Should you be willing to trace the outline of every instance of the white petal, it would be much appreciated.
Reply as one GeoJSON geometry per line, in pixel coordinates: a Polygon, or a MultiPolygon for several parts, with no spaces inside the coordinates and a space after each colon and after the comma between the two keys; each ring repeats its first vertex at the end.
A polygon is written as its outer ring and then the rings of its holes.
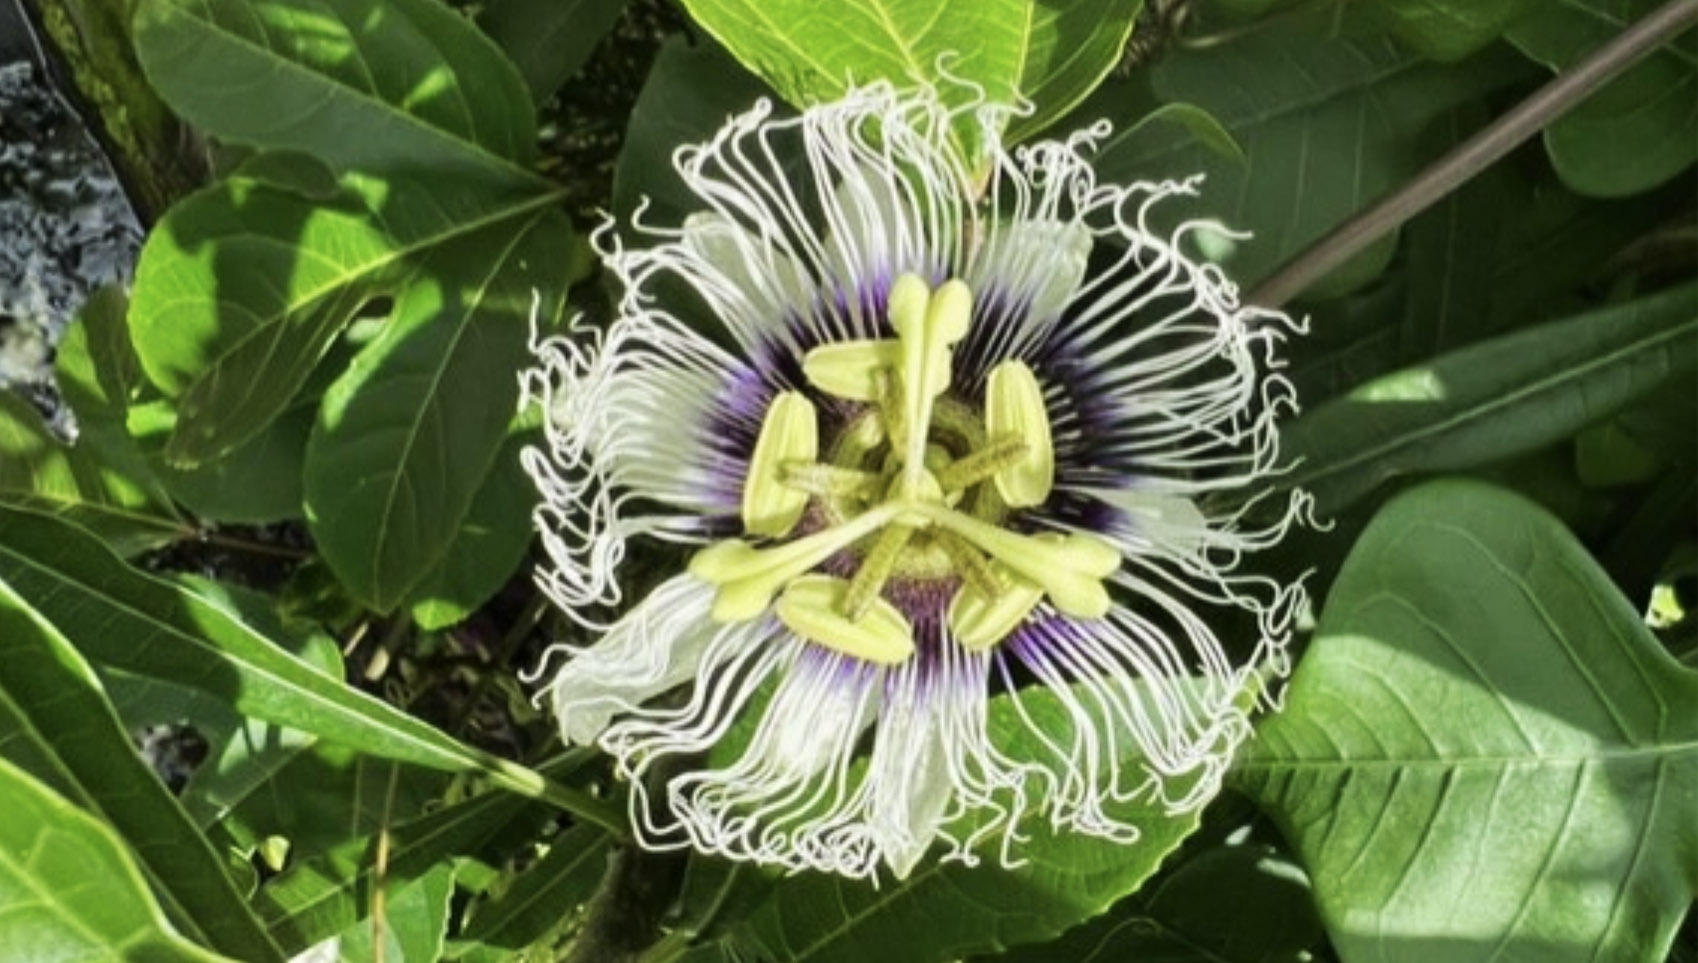
{"type": "Polygon", "coordinates": [[[877,740],[866,777],[873,794],[869,821],[883,857],[898,879],[906,878],[936,839],[954,794],[956,780],[950,751],[945,742],[954,729],[936,716],[955,707],[937,692],[924,689],[912,663],[887,689],[886,703],[880,715],[877,740]]]}
{"type": "Polygon", "coordinates": [[[567,743],[591,744],[607,727],[615,715],[634,711],[654,696],[696,676],[705,649],[720,627],[708,618],[715,592],[712,586],[686,574],[668,580],[617,623],[595,645],[578,651],[555,675],[545,689],[567,743]]]}

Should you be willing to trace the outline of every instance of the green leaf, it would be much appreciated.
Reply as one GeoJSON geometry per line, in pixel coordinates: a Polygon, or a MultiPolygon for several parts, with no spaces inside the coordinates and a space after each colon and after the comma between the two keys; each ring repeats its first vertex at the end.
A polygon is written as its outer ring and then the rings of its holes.
{"type": "Polygon", "coordinates": [[[456,873],[453,863],[443,862],[434,866],[420,877],[385,891],[382,916],[357,922],[345,930],[338,939],[339,961],[358,963],[380,959],[387,961],[433,963],[441,958],[456,873]],[[381,954],[377,944],[381,935],[381,954]]]}
{"type": "Polygon", "coordinates": [[[511,886],[499,895],[475,907],[469,923],[459,938],[455,958],[462,963],[500,963],[511,958],[513,954],[540,941],[572,918],[572,909],[589,901],[605,872],[612,849],[609,835],[594,826],[574,826],[549,844],[548,851],[514,879],[511,886]]]}
{"type": "Polygon", "coordinates": [[[563,215],[546,209],[522,221],[474,234],[435,250],[414,282],[398,296],[393,315],[381,334],[327,392],[306,455],[305,494],[307,515],[320,551],[351,591],[378,611],[391,611],[439,565],[460,531],[504,441],[518,401],[518,372],[529,361],[530,318],[535,304],[541,317],[557,317],[564,288],[556,276],[570,258],[571,231],[563,215]]]}
{"type": "Polygon", "coordinates": [[[1488,312],[1474,323],[1492,334],[1574,311],[1576,282],[1605,286],[1615,279],[1610,275],[1617,256],[1635,242],[1667,222],[1671,211],[1697,208],[1693,182],[1677,180],[1664,188],[1607,203],[1585,198],[1545,181],[1524,181],[1508,188],[1503,204],[1516,214],[1499,225],[1488,312]]]}
{"type": "Polygon", "coordinates": [[[125,423],[127,408],[140,399],[148,386],[130,339],[126,319],[128,300],[121,287],[109,286],[98,289],[87,299],[66,329],[56,349],[54,367],[55,381],[63,398],[76,416],[80,435],[125,423]]]}
{"type": "Polygon", "coordinates": [[[1543,9],[1536,15],[1529,16],[1534,0],[1373,0],[1369,5],[1379,18],[1386,19],[1397,36],[1425,56],[1436,60],[1454,61],[1473,53],[1488,44],[1520,19],[1532,20],[1544,15],[1543,9]]]}
{"type": "MultiPolygon", "coordinates": [[[[1138,824],[1142,836],[1129,845],[1052,829],[1045,821],[1029,817],[1022,825],[1016,853],[1023,865],[1007,870],[998,865],[994,850],[976,867],[933,859],[922,863],[908,878],[874,885],[824,874],[799,874],[772,887],[770,895],[731,928],[727,941],[755,958],[812,963],[898,958],[915,963],[951,960],[973,953],[989,953],[1017,944],[1054,938],[1067,928],[1103,912],[1119,897],[1138,888],[1199,824],[1199,813],[1172,814],[1157,801],[1114,803],[1116,817],[1138,824]]],[[[1024,742],[1033,738],[1019,716],[1023,711],[1049,732],[1065,731],[1070,725],[1061,702],[1045,690],[1026,689],[1017,704],[1005,695],[990,702],[987,720],[992,742],[1017,759],[1033,751],[1024,742]]],[[[1120,759],[1121,767],[1136,767],[1138,759],[1120,759]]]]}
{"type": "Polygon", "coordinates": [[[89,445],[66,445],[53,436],[39,413],[28,402],[8,392],[0,391],[0,503],[52,512],[84,526],[109,541],[117,549],[129,555],[192,534],[171,508],[151,494],[148,480],[129,475],[100,458],[89,445]]]}
{"type": "MultiPolygon", "coordinates": [[[[1252,232],[1253,240],[1238,243],[1212,234],[1210,256],[1222,261],[1239,284],[1252,285],[1313,241],[1414,174],[1430,159],[1420,149],[1424,130],[1457,104],[1472,102],[1519,75],[1524,66],[1511,57],[1489,57],[1455,68],[1432,65],[1351,17],[1335,33],[1330,14],[1285,19],[1244,33],[1236,40],[1197,50],[1175,50],[1150,70],[1150,78],[1159,101],[1190,104],[1215,117],[1242,149],[1249,163],[1222,156],[1176,130],[1167,137],[1131,136],[1127,131],[1145,111],[1141,97],[1118,97],[1107,87],[1099,101],[1122,132],[1105,143],[1096,165],[1100,177],[1124,182],[1205,174],[1200,207],[1235,229],[1252,232]]],[[[1388,239],[1369,248],[1308,293],[1312,298],[1347,290],[1377,275],[1389,261],[1396,239],[1388,239]]],[[[1186,213],[1179,204],[1171,211],[1157,209],[1172,223],[1186,213]]]]}
{"type": "Polygon", "coordinates": [[[563,194],[533,171],[535,132],[529,95],[515,69],[467,19],[429,0],[147,0],[137,14],[137,44],[150,75],[177,110],[223,140],[267,151],[156,232],[137,279],[136,332],[148,373],[178,398],[178,421],[165,456],[185,466],[221,458],[272,423],[300,392],[338,334],[363,304],[394,303],[382,333],[328,389],[304,459],[303,501],[324,557],[355,597],[389,612],[443,559],[491,465],[512,412],[531,304],[530,284],[545,305],[562,298],[572,235],[555,208],[563,194]],[[332,194],[306,154],[340,174],[341,193],[332,194]],[[269,110],[253,111],[246,92],[265,89],[269,110]]]}
{"type": "Polygon", "coordinates": [[[301,515],[300,463],[313,413],[307,409],[270,427],[230,456],[196,469],[176,468],[159,454],[177,419],[169,401],[155,397],[130,339],[126,317],[127,301],[119,288],[104,288],[92,295],[67,330],[56,354],[56,378],[79,424],[77,443],[108,464],[123,466],[123,474],[147,486],[156,504],[182,503],[201,518],[260,524],[301,515]]]}
{"type": "Polygon", "coordinates": [[[187,468],[220,457],[256,435],[288,406],[343,328],[366,301],[392,288],[398,281],[405,252],[359,195],[345,191],[330,204],[276,188],[271,181],[241,173],[195,194],[173,208],[151,234],[139,261],[130,319],[133,339],[147,376],[176,402],[177,423],[164,455],[187,468]]]}
{"type": "Polygon", "coordinates": [[[296,952],[359,923],[369,914],[376,886],[400,886],[424,876],[451,857],[471,853],[534,804],[508,793],[487,793],[418,818],[380,827],[369,835],[359,836],[294,866],[264,886],[255,901],[261,915],[286,950],[296,952]],[[386,833],[387,858],[380,869],[376,856],[381,838],[386,833]]]}
{"type": "Polygon", "coordinates": [[[511,791],[537,796],[552,791],[536,772],[462,744],[418,719],[320,673],[220,607],[206,603],[190,591],[127,566],[89,533],[46,515],[0,507],[0,576],[40,610],[89,660],[137,675],[162,679],[207,692],[252,717],[296,728],[380,757],[451,772],[482,771],[511,791]]]}
{"type": "MultiPolygon", "coordinates": [[[[446,778],[438,772],[384,762],[297,730],[244,717],[225,703],[200,691],[107,669],[103,674],[123,719],[132,725],[187,724],[209,744],[208,755],[182,790],[181,803],[195,823],[237,852],[249,854],[273,840],[285,842],[290,859],[310,858],[358,834],[373,830],[388,818],[410,818],[441,793],[446,778]]],[[[316,643],[307,651],[317,657],[338,655],[333,645],[324,653],[316,643]]]]}
{"type": "MultiPolygon", "coordinates": [[[[174,498],[202,519],[245,524],[262,524],[303,517],[303,474],[307,441],[317,416],[312,406],[298,406],[288,410],[232,450],[190,469],[169,463],[160,450],[163,434],[139,439],[152,456],[151,468],[174,498]]],[[[170,412],[160,425],[167,433],[177,420],[170,412]]]]}
{"type": "Polygon", "coordinates": [[[128,855],[112,831],[5,759],[0,759],[0,797],[7,801],[6,819],[0,819],[0,907],[0,942],[19,960],[108,960],[117,963],[218,963],[226,960],[175,935],[128,855]]]}
{"type": "Polygon", "coordinates": [[[523,433],[513,436],[498,452],[490,471],[477,492],[462,527],[438,565],[412,590],[409,600],[411,617],[422,630],[433,631],[461,622],[509,582],[519,566],[533,537],[529,518],[536,493],[518,458],[523,448],[539,439],[535,433],[523,433]]]}
{"type": "Polygon", "coordinates": [[[538,107],[544,106],[561,86],[585,64],[597,43],[611,31],[625,8],[625,0],[493,0],[484,4],[477,21],[484,31],[501,47],[516,66],[538,107]]]}
{"type": "Polygon", "coordinates": [[[1503,460],[1564,438],[1654,389],[1673,373],[1698,368],[1698,285],[1687,286],[1505,336],[1442,356],[1429,364],[1387,375],[1314,409],[1289,424],[1282,434],[1282,453],[1300,463],[1281,483],[1311,491],[1324,513],[1338,510],[1391,478],[1408,473],[1459,470],[1503,460]]]}
{"type": "MultiPolygon", "coordinates": [[[[924,83],[933,86],[948,107],[967,107],[979,99],[1011,105],[1026,77],[1026,62],[1037,5],[1029,0],[850,0],[825,6],[809,0],[684,0],[689,13],[735,57],[798,108],[840,98],[852,87],[885,79],[900,88],[924,83]]],[[[953,130],[964,159],[974,166],[983,162],[976,132],[977,122],[969,113],[958,119],[953,130]]],[[[1066,16],[1058,14],[1050,23],[1057,30],[1066,16]]]]}
{"type": "Polygon", "coordinates": [[[1154,880],[1145,889],[1118,904],[1111,912],[1068,931],[1060,940],[1018,948],[995,958],[1002,963],[1118,963],[1306,963],[1316,958],[1312,950],[1325,939],[1312,894],[1301,869],[1266,844],[1238,843],[1217,846],[1202,852],[1154,880]]]}
{"type": "MultiPolygon", "coordinates": [[[[1400,354],[1404,359],[1425,359],[1483,337],[1497,321],[1489,312],[1496,266],[1493,256],[1502,225],[1513,219],[1509,206],[1516,186],[1502,166],[1493,166],[1471,179],[1410,222],[1405,229],[1408,286],[1398,338],[1400,354]]],[[[1473,104],[1453,111],[1439,122],[1435,139],[1440,150],[1448,150],[1488,123],[1483,110],[1473,104]]]]}
{"type": "Polygon", "coordinates": [[[1023,65],[1017,85],[1020,95],[1033,106],[1033,113],[1011,120],[1007,137],[1010,143],[1022,142],[1062,118],[1089,95],[1119,61],[1145,0],[1049,0],[1026,4],[1028,20],[1023,65]]]}
{"type": "MultiPolygon", "coordinates": [[[[1125,150],[1145,132],[1154,134],[1157,128],[1164,125],[1174,125],[1188,134],[1199,144],[1208,148],[1220,157],[1231,160],[1240,165],[1247,165],[1249,161],[1243,149],[1221,123],[1205,110],[1190,104],[1176,102],[1152,106],[1149,111],[1126,127],[1113,139],[1117,149],[1125,150]]],[[[1171,145],[1173,131],[1161,131],[1153,149],[1159,150],[1171,145]]]]}
{"type": "Polygon", "coordinates": [[[0,579],[0,753],[64,795],[104,818],[128,843],[174,918],[206,944],[238,958],[281,962],[283,958],[225,874],[223,863],[136,752],[89,666],[64,637],[0,579]]]}
{"type": "Polygon", "coordinates": [[[1274,816],[1309,870],[1334,945],[1344,961],[1423,962],[1484,959],[1661,961],[1695,895],[1698,838],[1690,831],[1698,795],[1698,676],[1668,656],[1585,550],[1559,522],[1519,496],[1473,482],[1441,482],[1415,489],[1390,503],[1363,534],[1330,594],[1313,643],[1292,679],[1284,711],[1264,724],[1238,777],[1274,816]]]}
{"type": "Polygon", "coordinates": [[[493,44],[456,12],[431,0],[137,0],[133,42],[150,81],[177,114],[223,141],[265,149],[306,151],[339,170],[394,171],[422,170],[498,183],[536,184],[528,169],[536,151],[532,102],[514,67],[493,44]]]}
{"type": "MultiPolygon", "coordinates": [[[[1563,181],[1579,193],[1603,197],[1620,197],[1644,191],[1675,177],[1698,159],[1698,32],[1691,31],[1645,58],[1545,128],[1544,139],[1547,152],[1563,181]]],[[[1509,31],[1507,38],[1527,55],[1555,71],[1565,69],[1662,4],[1662,0],[1553,0],[1542,5],[1537,15],[1524,18],[1509,31]]]]}

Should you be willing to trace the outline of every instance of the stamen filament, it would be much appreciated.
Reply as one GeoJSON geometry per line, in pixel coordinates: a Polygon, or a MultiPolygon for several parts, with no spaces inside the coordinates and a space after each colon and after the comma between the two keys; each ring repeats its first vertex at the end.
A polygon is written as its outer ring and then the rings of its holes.
{"type": "Polygon", "coordinates": [[[1003,578],[999,577],[983,554],[959,535],[949,531],[934,530],[933,537],[949,559],[950,563],[961,575],[966,587],[987,598],[994,598],[1004,590],[1003,578]]]}
{"type": "Polygon", "coordinates": [[[822,463],[798,461],[786,462],[781,468],[781,481],[788,487],[811,495],[834,498],[852,498],[869,500],[877,497],[884,488],[883,478],[874,473],[822,463]]]}
{"type": "Polygon", "coordinates": [[[888,503],[873,508],[844,523],[771,548],[758,549],[740,540],[725,540],[698,552],[691,560],[688,567],[691,574],[719,587],[712,615],[719,622],[742,621],[756,616],[767,607],[781,586],[818,565],[835,553],[890,522],[902,509],[897,503],[888,503]]]}
{"type": "Polygon", "coordinates": [[[894,570],[897,560],[916,531],[912,526],[898,523],[886,527],[880,534],[872,549],[861,562],[844,596],[840,612],[851,621],[858,621],[865,615],[872,603],[877,598],[894,570]]]}

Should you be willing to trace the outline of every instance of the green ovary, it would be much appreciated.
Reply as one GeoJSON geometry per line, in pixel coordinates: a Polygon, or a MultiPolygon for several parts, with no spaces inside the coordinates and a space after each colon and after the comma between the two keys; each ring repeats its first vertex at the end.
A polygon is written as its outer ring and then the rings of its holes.
{"type": "Polygon", "coordinates": [[[713,618],[727,622],[754,618],[771,607],[788,629],[817,644],[875,664],[901,664],[916,652],[911,621],[884,592],[893,580],[927,583],[953,592],[946,616],[955,639],[972,652],[990,648],[1006,638],[1044,598],[1073,618],[1102,618],[1110,604],[1104,580],[1119,567],[1119,554],[1105,540],[1084,533],[1023,535],[1002,526],[1010,509],[1041,505],[1053,487],[1055,469],[1049,422],[1040,387],[1025,364],[1008,360],[989,372],[983,416],[949,395],[953,347],[967,335],[972,305],[970,288],[957,279],[932,289],[919,277],[905,274],[892,286],[887,307],[896,339],[823,345],[804,358],[804,372],[814,390],[865,406],[847,420],[821,456],[817,411],[802,392],[781,392],[768,407],[750,463],[742,500],[743,527],[749,535],[790,540],[761,549],[737,539],[716,543],[692,558],[690,572],[717,587],[713,618]],[[850,579],[815,572],[827,559],[846,549],[860,560],[850,579]],[[806,517],[824,519],[817,529],[790,538],[806,517]]]}

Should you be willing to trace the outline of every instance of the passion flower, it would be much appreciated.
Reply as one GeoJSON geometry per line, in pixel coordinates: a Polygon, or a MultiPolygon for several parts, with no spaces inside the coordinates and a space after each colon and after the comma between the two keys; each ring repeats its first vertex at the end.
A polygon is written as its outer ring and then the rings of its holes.
{"type": "Polygon", "coordinates": [[[1194,192],[1196,181],[1099,184],[1088,158],[1108,126],[1008,151],[995,136],[1009,108],[987,103],[952,113],[931,90],[874,85],[784,119],[761,102],[675,162],[703,209],[678,228],[632,227],[644,244],[628,246],[609,228],[597,240],[623,291],[616,320],[539,342],[526,394],[546,409],[549,444],[524,455],[543,498],[536,519],[552,563],[538,577],[551,598],[602,636],[590,647],[554,646],[537,673],[568,742],[601,745],[631,782],[636,834],[648,846],[689,845],[731,858],[859,876],[908,873],[936,841],[961,860],[993,838],[1005,863],[1019,860],[1017,823],[1041,817],[1059,829],[1133,842],[1139,830],[1113,802],[1139,798],[1182,811],[1207,802],[1248,726],[1244,696],[1258,670],[1279,669],[1302,588],[1240,571],[1242,555],[1273,543],[1305,510],[1298,494],[1258,527],[1240,506],[1279,468],[1276,419],[1293,407],[1289,384],[1273,371],[1288,318],[1242,304],[1218,268],[1188,259],[1179,244],[1198,222],[1158,235],[1147,217],[1160,198],[1194,192]],[[634,539],[698,545],[685,568],[625,606],[619,566],[634,539]],[[1246,612],[1249,634],[1232,659],[1201,610],[1246,612]],[[987,727],[987,703],[1006,692],[1025,731],[1013,740],[987,727]],[[980,126],[984,162],[968,164],[949,132],[963,121],[980,126]],[[663,799],[648,799],[650,771],[670,757],[663,799]],[[609,606],[626,610],[608,626],[589,618],[609,606]],[[1023,708],[1041,690],[1047,711],[1023,708]]]}

